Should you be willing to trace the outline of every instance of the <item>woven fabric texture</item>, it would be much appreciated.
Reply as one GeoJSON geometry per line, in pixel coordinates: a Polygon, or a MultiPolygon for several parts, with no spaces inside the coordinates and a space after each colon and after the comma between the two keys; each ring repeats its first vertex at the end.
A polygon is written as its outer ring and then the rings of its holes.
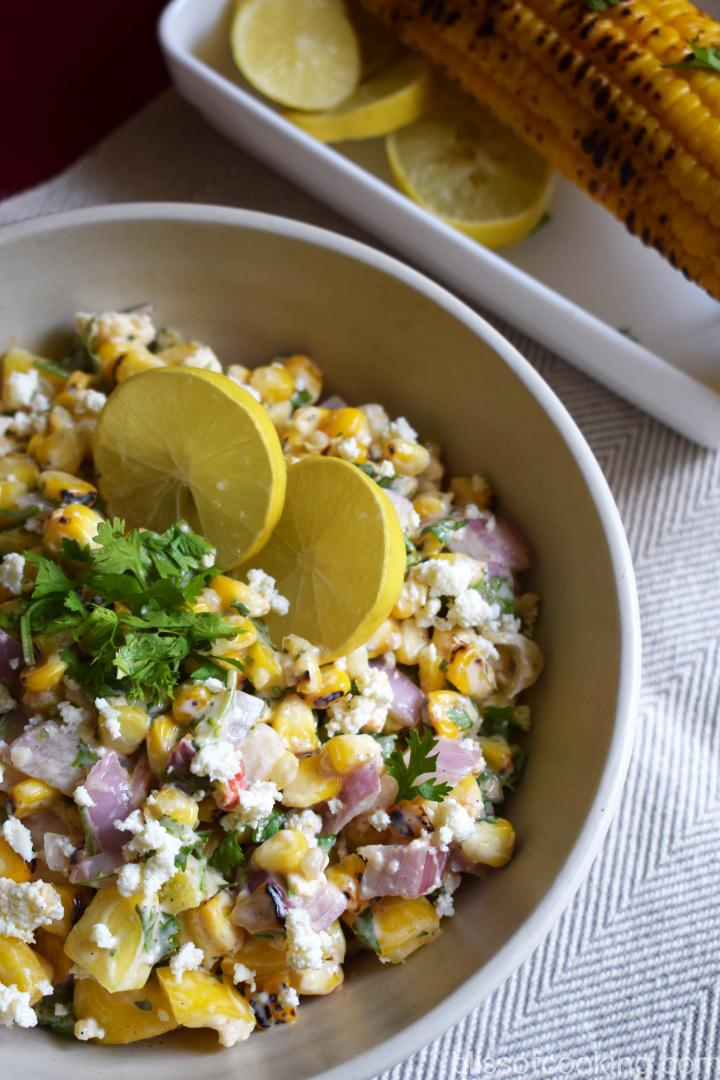
{"type": "MultiPolygon", "coordinates": [[[[644,676],[638,738],[622,806],[589,877],[558,925],[534,955],[486,1002],[445,1035],[384,1075],[383,1080],[470,1080],[474,1077],[713,1078],[720,1076],[720,769],[720,456],[698,448],[596,384],[523,335],[491,318],[549,382],[577,421],[605,472],[625,524],[636,568],[644,636],[644,676]]],[[[0,224],[79,206],[139,200],[195,201],[239,206],[298,218],[366,240],[361,231],[215,134],[171,91],[160,97],[61,176],[39,188],[0,203],[0,224]]]]}

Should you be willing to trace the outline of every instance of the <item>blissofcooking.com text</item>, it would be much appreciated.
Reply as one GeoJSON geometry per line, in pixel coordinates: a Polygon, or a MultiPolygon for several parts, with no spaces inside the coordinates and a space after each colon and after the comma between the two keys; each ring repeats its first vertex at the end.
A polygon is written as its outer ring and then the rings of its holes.
{"type": "Polygon", "coordinates": [[[716,1080],[720,1075],[720,1057],[700,1056],[666,1056],[656,1052],[629,1054],[595,1051],[584,1053],[542,1053],[533,1051],[523,1054],[488,1056],[464,1054],[448,1067],[448,1080],[544,1080],[584,1078],[588,1080],[677,1080],[716,1080]]]}

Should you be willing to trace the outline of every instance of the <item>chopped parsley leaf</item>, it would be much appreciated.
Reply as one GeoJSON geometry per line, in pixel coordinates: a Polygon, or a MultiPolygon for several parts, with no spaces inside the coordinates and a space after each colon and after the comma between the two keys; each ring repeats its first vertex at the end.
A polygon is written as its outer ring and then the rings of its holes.
{"type": "Polygon", "coordinates": [[[720,73],[720,45],[706,46],[699,46],[699,37],[695,36],[689,43],[690,52],[682,61],[663,65],[664,68],[675,69],[701,69],[720,73]]]}
{"type": "Polygon", "coordinates": [[[397,747],[386,760],[386,771],[398,781],[398,793],[396,801],[409,800],[418,795],[433,801],[441,801],[451,790],[450,785],[429,779],[418,784],[418,779],[422,774],[435,774],[436,758],[434,752],[438,744],[430,731],[426,728],[421,735],[417,729],[412,729],[407,742],[407,749],[410,754],[406,763],[403,752],[397,747]]]}

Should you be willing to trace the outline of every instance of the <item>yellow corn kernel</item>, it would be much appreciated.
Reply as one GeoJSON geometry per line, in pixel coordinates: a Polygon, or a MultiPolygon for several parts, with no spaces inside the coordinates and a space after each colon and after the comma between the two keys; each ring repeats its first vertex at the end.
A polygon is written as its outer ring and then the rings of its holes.
{"type": "Polygon", "coordinates": [[[191,609],[197,613],[219,613],[222,609],[222,603],[219,596],[211,588],[206,588],[191,602],[191,609]]]}
{"type": "Polygon", "coordinates": [[[449,682],[461,693],[481,701],[488,697],[494,689],[494,682],[491,670],[481,654],[472,645],[464,644],[454,649],[446,670],[446,676],[449,682]]]}
{"type": "Polygon", "coordinates": [[[214,961],[218,958],[236,952],[241,946],[243,938],[243,931],[231,921],[230,915],[236,899],[226,891],[221,891],[195,908],[183,913],[182,922],[184,933],[203,951],[208,962],[214,961]]]}
{"type": "Polygon", "coordinates": [[[174,719],[180,724],[185,726],[202,717],[206,712],[214,698],[214,692],[201,682],[191,682],[181,686],[175,693],[171,708],[174,719]]]}
{"type": "Polygon", "coordinates": [[[295,380],[285,364],[276,362],[269,365],[264,365],[256,368],[250,373],[249,385],[259,393],[263,401],[270,402],[283,402],[289,400],[295,392],[295,380]]]}
{"type": "Polygon", "coordinates": [[[299,769],[299,765],[298,760],[293,752],[287,750],[282,753],[273,766],[267,778],[272,782],[281,790],[290,784],[297,776],[299,769]]]}
{"type": "Polygon", "coordinates": [[[414,615],[427,602],[427,587],[414,580],[406,580],[403,584],[391,614],[396,620],[405,620],[414,615]]]}
{"type": "Polygon", "coordinates": [[[104,520],[102,516],[89,507],[79,503],[73,503],[58,508],[50,515],[46,524],[43,539],[43,544],[46,550],[52,554],[60,554],[62,543],[65,539],[77,541],[83,547],[88,545],[92,547],[97,546],[94,539],[99,526],[104,520]]]}
{"type": "Polygon", "coordinates": [[[207,794],[198,805],[199,820],[204,823],[210,822],[215,820],[223,813],[219,810],[217,802],[213,794],[207,794]]]}
{"type": "Polygon", "coordinates": [[[348,902],[346,914],[350,916],[367,907],[367,902],[362,900],[360,893],[360,884],[366,865],[363,859],[357,854],[349,854],[327,869],[326,876],[329,881],[342,891],[348,902]]]}
{"type": "Polygon", "coordinates": [[[335,797],[340,793],[341,781],[337,776],[328,775],[323,768],[321,756],[316,754],[302,758],[299,762],[299,770],[295,779],[285,787],[283,794],[283,802],[286,806],[294,808],[306,808],[335,797]]]}
{"type": "Polygon", "coordinates": [[[310,403],[315,403],[320,397],[323,387],[323,376],[318,366],[307,356],[297,354],[284,359],[283,363],[293,376],[296,388],[298,392],[306,391],[310,398],[310,403]]]}
{"type": "Polygon", "coordinates": [[[70,932],[65,943],[65,953],[76,963],[86,970],[110,993],[143,988],[150,974],[151,966],[144,948],[143,924],[137,910],[139,897],[121,897],[114,885],[97,891],[94,898],[83,915],[70,932]],[[98,923],[104,923],[112,935],[118,938],[118,946],[112,950],[98,948],[91,935],[93,927],[98,923]]]}
{"type": "Polygon", "coordinates": [[[154,718],[151,728],[146,737],[146,746],[150,767],[155,775],[159,775],[164,772],[171,751],[182,734],[182,726],[165,714],[154,718]]]}
{"type": "Polygon", "coordinates": [[[148,802],[147,808],[155,818],[168,817],[174,821],[191,829],[195,828],[199,814],[197,802],[177,787],[171,784],[167,784],[162,787],[153,795],[152,800],[148,802]]]}
{"type": "Polygon", "coordinates": [[[48,657],[44,663],[23,669],[21,679],[26,689],[31,692],[41,692],[55,689],[62,681],[68,665],[56,654],[48,657]]]}
{"type": "Polygon", "coordinates": [[[19,508],[18,503],[18,498],[28,493],[28,487],[26,483],[16,480],[2,480],[0,483],[0,510],[16,510],[19,508]]]}
{"type": "Polygon", "coordinates": [[[76,427],[63,427],[46,435],[35,434],[28,443],[28,451],[43,468],[54,470],[60,470],[73,474],[77,472],[90,449],[88,438],[76,427]]]}
{"type": "Polygon", "coordinates": [[[239,963],[244,965],[258,976],[262,977],[286,973],[287,969],[286,944],[284,940],[273,940],[247,935],[240,949],[232,955],[224,957],[221,962],[222,971],[232,978],[235,965],[239,963]]]}
{"type": "Polygon", "coordinates": [[[382,454],[383,458],[390,461],[399,475],[404,476],[418,476],[430,465],[430,455],[427,449],[419,443],[408,440],[397,438],[389,441],[385,444],[382,454]]]}
{"type": "Polygon", "coordinates": [[[387,652],[395,651],[400,642],[400,625],[397,620],[390,618],[385,620],[371,638],[366,644],[367,654],[370,659],[375,658],[387,652]]]}
{"type": "Polygon", "coordinates": [[[1,936],[0,941],[0,982],[5,986],[15,985],[19,991],[29,993],[31,1006],[43,997],[41,986],[48,982],[52,972],[51,965],[27,944],[14,938],[1,936]]]}
{"type": "Polygon", "coordinates": [[[300,994],[308,996],[322,996],[330,994],[340,987],[344,980],[344,972],[342,967],[339,963],[327,962],[315,969],[295,970],[289,970],[289,981],[291,986],[300,994]]]}
{"type": "Polygon", "coordinates": [[[504,738],[498,735],[487,738],[482,736],[479,740],[483,755],[488,766],[492,771],[500,775],[512,769],[513,763],[512,751],[504,738]]]}
{"type": "Polygon", "coordinates": [[[225,373],[234,381],[240,384],[244,384],[248,382],[251,371],[248,367],[240,364],[231,364],[225,369],[225,373]]]}
{"type": "Polygon", "coordinates": [[[346,672],[332,663],[320,668],[320,684],[313,687],[310,678],[306,676],[297,683],[297,691],[313,709],[325,709],[348,694],[351,687],[351,680],[346,672]]]}
{"type": "Polygon", "coordinates": [[[10,847],[4,837],[0,836],[0,878],[8,878],[16,882],[26,882],[30,880],[32,876],[30,867],[14,849],[10,847]]]}
{"type": "Polygon", "coordinates": [[[166,362],[141,345],[125,345],[123,354],[114,370],[114,377],[118,384],[133,376],[148,370],[166,366],[166,362]]]}
{"type": "MultiPolygon", "coordinates": [[[[11,378],[13,372],[25,373],[35,366],[37,362],[44,359],[22,348],[12,348],[5,353],[3,360],[2,410],[10,411],[20,408],[28,408],[19,399],[11,378]]],[[[40,391],[50,398],[63,386],[64,377],[56,375],[44,368],[39,367],[40,391]]]]}
{"type": "Polygon", "coordinates": [[[218,639],[211,651],[212,655],[216,657],[228,657],[243,660],[243,653],[258,640],[258,631],[251,619],[237,614],[225,615],[225,621],[236,628],[236,636],[232,638],[218,639]]]}
{"type": "Polygon", "coordinates": [[[453,799],[466,809],[473,818],[483,809],[483,798],[475,776],[471,774],[462,779],[452,790],[449,797],[453,799]]]}
{"type": "Polygon", "coordinates": [[[61,795],[60,791],[41,780],[32,778],[27,778],[14,785],[10,790],[10,798],[12,802],[14,816],[23,818],[45,809],[52,805],[61,795]]]}
{"type": "Polygon", "coordinates": [[[416,540],[416,545],[425,557],[429,557],[443,552],[444,544],[433,532],[428,532],[423,534],[418,544],[416,540]]]}
{"type": "MultiPolygon", "coordinates": [[[[291,424],[293,431],[306,440],[317,433],[321,425],[330,414],[330,410],[320,406],[311,405],[298,408],[293,412],[291,424]]],[[[320,432],[324,436],[325,446],[329,444],[329,439],[324,432],[320,432]]]]}
{"type": "Polygon", "coordinates": [[[429,643],[429,631],[417,625],[414,619],[410,618],[400,622],[399,629],[400,642],[394,650],[397,661],[406,665],[414,665],[418,663],[418,659],[422,649],[429,643]]]}
{"type": "Polygon", "coordinates": [[[67,378],[62,389],[62,393],[69,392],[76,392],[80,390],[88,389],[95,386],[97,382],[96,376],[92,373],[79,370],[75,370],[67,378]]]}
{"type": "Polygon", "coordinates": [[[149,714],[142,708],[122,703],[111,702],[112,712],[105,711],[99,713],[98,726],[103,745],[124,755],[135,753],[150,731],[151,720],[149,714]]]}
{"type": "Polygon", "coordinates": [[[406,899],[399,897],[385,897],[371,904],[374,932],[380,948],[379,957],[382,962],[400,963],[419,948],[427,944],[437,936],[440,926],[439,917],[432,904],[424,897],[413,899],[406,899]]]}
{"type": "Polygon", "coordinates": [[[225,610],[233,610],[233,604],[243,604],[246,596],[249,590],[249,586],[227,575],[219,575],[210,580],[209,587],[219,595],[225,610]]]}
{"type": "Polygon", "coordinates": [[[308,850],[308,839],[304,833],[296,829],[282,829],[261,844],[254,852],[252,858],[252,864],[271,873],[287,874],[299,871],[304,856],[308,850]]]}
{"type": "Polygon", "coordinates": [[[255,689],[267,692],[282,684],[282,670],[277,656],[272,646],[258,638],[243,652],[243,661],[246,666],[246,674],[255,689]]]}
{"type": "Polygon", "coordinates": [[[493,821],[484,821],[476,822],[472,833],[461,845],[462,852],[471,862],[494,867],[502,867],[510,861],[513,853],[515,841],[515,831],[510,822],[505,819],[498,818],[493,821]]]}
{"type": "Polygon", "coordinates": [[[218,979],[206,971],[186,971],[178,981],[167,965],[157,969],[157,977],[169,1001],[172,1015],[177,1023],[187,1028],[210,1028],[216,1030],[222,1046],[231,1046],[249,1037],[255,1026],[255,1019],[250,1005],[227,978],[218,979]]]}
{"type": "MultiPolygon", "coordinates": [[[[49,979],[53,985],[57,985],[67,980],[70,975],[73,962],[65,953],[63,940],[55,935],[47,933],[44,928],[40,928],[35,931],[35,949],[49,968],[50,972],[49,979]]],[[[94,985],[98,986],[93,980],[89,980],[94,985]]]]}
{"type": "Polygon", "coordinates": [[[39,470],[36,462],[30,457],[24,454],[8,454],[0,459],[0,480],[21,482],[29,487],[34,487],[38,481],[39,470]]]}
{"type": "Polygon", "coordinates": [[[432,643],[420,649],[417,659],[420,687],[427,694],[433,691],[441,690],[446,684],[445,669],[447,662],[438,652],[436,647],[432,643]]]}
{"type": "Polygon", "coordinates": [[[433,518],[445,515],[447,508],[446,501],[438,494],[426,492],[416,497],[413,501],[413,508],[420,518],[423,523],[433,518]]]}
{"type": "Polygon", "coordinates": [[[93,896],[92,890],[86,887],[75,886],[68,884],[54,884],[54,888],[60,899],[63,909],[63,915],[43,928],[48,933],[65,941],[73,926],[80,918],[86,909],[93,896]]]}
{"type": "Polygon", "coordinates": [[[330,738],[324,745],[321,752],[321,758],[324,765],[331,771],[341,775],[351,772],[365,763],[380,758],[381,754],[377,741],[367,734],[342,734],[330,738]]]}
{"type": "Polygon", "coordinates": [[[188,855],[183,869],[178,871],[171,879],[162,886],[158,897],[162,910],[175,915],[196,908],[204,901],[215,896],[222,882],[220,876],[213,870],[208,868],[199,859],[192,855],[188,855]]]}
{"type": "Polygon", "coordinates": [[[489,483],[483,478],[476,474],[470,477],[453,477],[450,481],[450,488],[453,494],[456,506],[463,507],[472,504],[481,509],[489,509],[492,503],[493,493],[489,483]]]}
{"type": "Polygon", "coordinates": [[[156,978],[152,975],[141,991],[135,990],[113,993],[109,993],[91,979],[76,979],[74,986],[73,1011],[77,1020],[94,1019],[104,1032],[103,1037],[97,1041],[107,1045],[123,1045],[165,1034],[179,1027],[173,1016],[168,998],[156,978]]]}
{"type": "Polygon", "coordinates": [[[97,489],[90,483],[68,473],[56,470],[45,470],[38,475],[38,486],[44,498],[60,504],[79,503],[92,507],[97,499],[97,489]]]}
{"type": "Polygon", "coordinates": [[[104,341],[96,347],[95,352],[99,362],[99,371],[102,381],[109,386],[113,385],[115,381],[115,372],[120,360],[125,354],[129,346],[127,341],[111,340],[104,341]]]}
{"type": "Polygon", "coordinates": [[[270,724],[280,734],[289,750],[298,755],[310,753],[320,746],[315,716],[309,704],[296,694],[289,694],[274,707],[270,724]]]}
{"type": "Polygon", "coordinates": [[[466,731],[472,728],[479,721],[478,713],[475,705],[468,697],[454,691],[438,690],[429,692],[426,706],[427,716],[430,723],[438,735],[453,739],[459,738],[466,731]]]}
{"type": "Polygon", "coordinates": [[[321,430],[331,439],[347,439],[369,434],[369,430],[366,417],[360,409],[349,407],[343,407],[331,410],[329,414],[320,425],[321,430]]]}
{"type": "Polygon", "coordinates": [[[297,1007],[284,1004],[283,992],[291,985],[289,972],[278,973],[278,974],[259,977],[256,976],[255,983],[254,1000],[257,1004],[259,995],[265,995],[259,1000],[263,1003],[261,1007],[262,1011],[258,1022],[261,1027],[268,1027],[275,1023],[294,1023],[297,1018],[297,1007]]]}

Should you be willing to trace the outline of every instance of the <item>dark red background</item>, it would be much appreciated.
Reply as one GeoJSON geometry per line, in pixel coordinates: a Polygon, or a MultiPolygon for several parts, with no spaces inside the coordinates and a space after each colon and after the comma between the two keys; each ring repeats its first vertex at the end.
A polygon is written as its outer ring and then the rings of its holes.
{"type": "Polygon", "coordinates": [[[168,82],[157,41],[156,22],[166,0],[12,0],[3,4],[0,67],[0,199],[54,175],[115,126],[132,114],[168,82]]]}

